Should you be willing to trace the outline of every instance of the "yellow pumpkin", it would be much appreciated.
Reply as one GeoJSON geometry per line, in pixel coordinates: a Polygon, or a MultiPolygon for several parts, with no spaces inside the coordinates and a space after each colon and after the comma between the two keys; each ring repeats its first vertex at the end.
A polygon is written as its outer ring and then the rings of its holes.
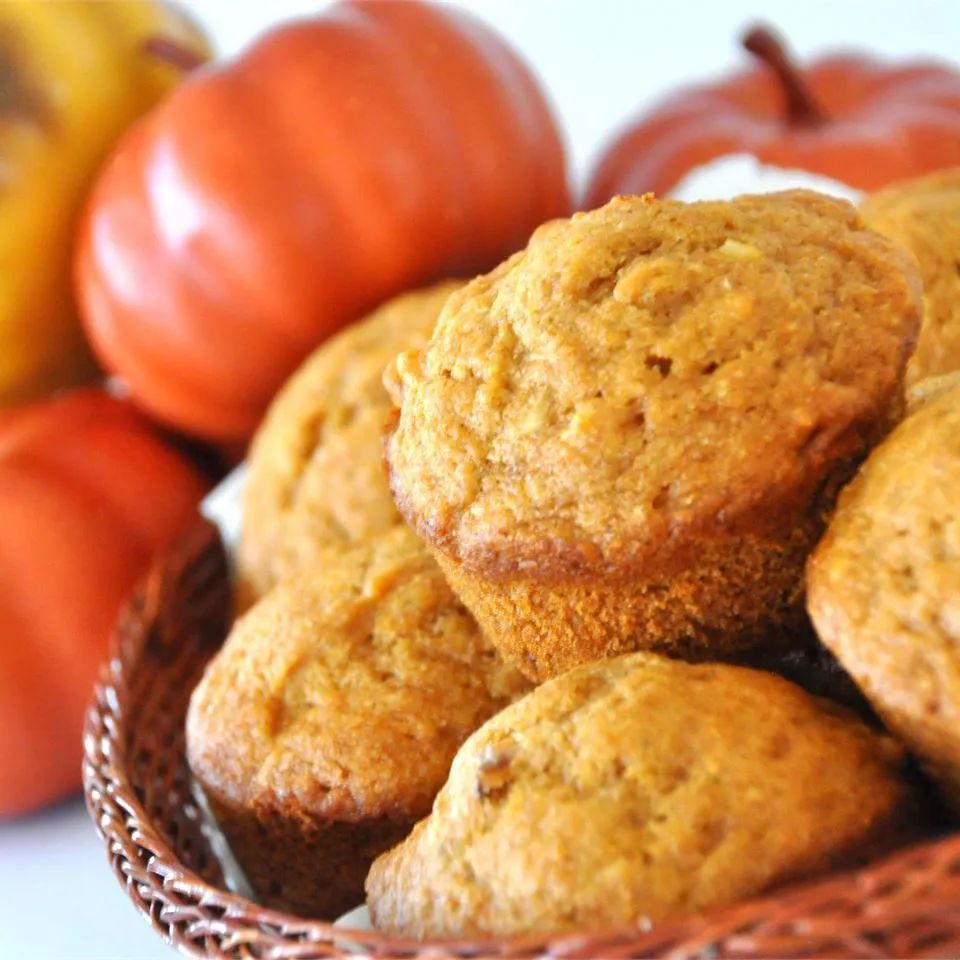
{"type": "Polygon", "coordinates": [[[105,155],[125,128],[169,91],[183,75],[183,69],[149,51],[149,39],[164,38],[204,60],[210,51],[203,34],[181,10],[161,2],[90,3],[19,0],[0,3],[0,405],[7,405],[90,377],[96,369],[78,324],[71,288],[72,242],[84,194],[105,155]]]}

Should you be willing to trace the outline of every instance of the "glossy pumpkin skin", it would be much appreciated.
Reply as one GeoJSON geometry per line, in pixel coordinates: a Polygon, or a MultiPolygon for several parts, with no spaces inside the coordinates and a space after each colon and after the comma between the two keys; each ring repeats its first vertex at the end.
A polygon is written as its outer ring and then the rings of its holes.
{"type": "Polygon", "coordinates": [[[202,477],[154,433],[129,404],[92,387],[0,413],[0,759],[0,819],[24,813],[72,792],[79,786],[82,721],[119,607],[151,559],[194,514],[207,485],[202,477]]]}
{"type": "Polygon", "coordinates": [[[683,89],[627,127],[602,155],[588,186],[586,207],[597,207],[616,194],[668,193],[689,171],[718,157],[736,153],[754,154],[763,164],[811,171],[868,191],[901,179],[960,163],[960,72],[934,63],[886,64],[864,56],[840,55],[823,58],[797,74],[822,116],[810,123],[789,118],[782,81],[764,64],[717,84],[683,89]]]}
{"type": "Polygon", "coordinates": [[[569,211],[562,145],[552,116],[533,77],[512,51],[479,22],[436,4],[382,2],[336,4],[321,16],[289,23],[268,33],[236,61],[199,71],[125,140],[96,186],[77,254],[77,279],[87,330],[103,363],[126,380],[141,405],[172,426],[218,441],[242,440],[252,432],[274,392],[312,347],[389,296],[432,279],[484,270],[521,246],[538,223],[569,211]]]}
{"type": "Polygon", "coordinates": [[[85,193],[106,153],[127,126],[149,108],[180,80],[183,73],[142,50],[147,37],[166,36],[202,56],[208,46],[197,29],[179,10],[158,2],[115,3],[41,2],[34,0],[0,2],[0,265],[0,407],[90,378],[97,370],[79,324],[72,291],[73,238],[85,193]]]}

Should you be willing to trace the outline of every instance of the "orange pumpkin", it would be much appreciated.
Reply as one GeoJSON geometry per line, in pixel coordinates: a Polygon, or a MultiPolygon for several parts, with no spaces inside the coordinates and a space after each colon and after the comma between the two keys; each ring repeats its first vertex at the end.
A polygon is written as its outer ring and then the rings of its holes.
{"type": "Polygon", "coordinates": [[[229,441],[248,437],[276,389],[317,343],[379,302],[404,289],[444,275],[461,275],[488,268],[522,244],[539,222],[569,211],[562,141],[535,79],[512,51],[482,24],[442,5],[383,0],[335,4],[324,15],[275,28],[233,63],[199,70],[123,142],[94,190],[76,261],[78,290],[89,335],[103,363],[126,381],[141,404],[166,423],[214,440],[229,441]]]}
{"type": "Polygon", "coordinates": [[[206,486],[195,470],[153,433],[141,416],[127,403],[96,389],[83,389],[0,414],[0,638],[0,818],[20,814],[65,795],[79,787],[82,719],[118,608],[151,557],[193,515],[206,486]]]}
{"type": "Polygon", "coordinates": [[[752,154],[765,164],[814,172],[868,191],[891,182],[960,163],[960,73],[944,65],[920,62],[893,66],[859,55],[828,56],[800,72],[779,41],[768,29],[754,28],[744,37],[744,47],[761,61],[761,65],[719,83],[679,91],[660,106],[631,124],[602,156],[588,188],[585,204],[595,207],[617,194],[668,193],[690,170],[719,157],[737,153],[752,154]]]}

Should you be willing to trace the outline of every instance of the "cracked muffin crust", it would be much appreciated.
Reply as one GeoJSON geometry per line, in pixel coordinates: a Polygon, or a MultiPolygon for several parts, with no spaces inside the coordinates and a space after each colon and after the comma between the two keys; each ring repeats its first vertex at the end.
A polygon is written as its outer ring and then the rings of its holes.
{"type": "Polygon", "coordinates": [[[192,696],[187,721],[187,758],[241,866],[264,904],[330,918],[360,902],[366,869],[375,856],[402,838],[416,820],[427,813],[460,743],[486,719],[529,688],[519,673],[502,662],[445,583],[429,553],[412,531],[402,525],[360,544],[335,546],[318,555],[317,567],[300,572],[275,588],[239,620],[192,696]]]}
{"type": "Polygon", "coordinates": [[[894,185],[867,197],[861,206],[863,217],[869,226],[903,245],[916,256],[923,282],[924,315],[917,347],[907,369],[907,384],[911,385],[924,378],[960,370],[960,166],[894,185]]]}
{"type": "Polygon", "coordinates": [[[888,726],[918,755],[954,809],[960,811],[960,386],[955,379],[951,390],[945,384],[910,416],[875,450],[842,496],[824,539],[811,558],[808,571],[809,609],[819,636],[858,683],[888,726]]]}
{"type": "Polygon", "coordinates": [[[461,748],[431,813],[401,845],[376,859],[366,883],[373,924],[389,932],[413,937],[508,936],[662,920],[729,904],[781,883],[861,860],[900,840],[912,800],[900,772],[906,754],[893,740],[870,729],[850,713],[771,674],[727,665],[684,663],[642,652],[580,667],[546,683],[487,722],[461,748]]]}
{"type": "Polygon", "coordinates": [[[802,570],[839,487],[869,447],[885,433],[902,404],[902,371],[914,344],[920,310],[919,278],[908,254],[866,228],[851,204],[804,190],[691,205],[645,197],[615,199],[601,209],[542,226],[524,251],[450,296],[427,348],[401,354],[387,373],[400,413],[386,448],[392,489],[402,513],[432,546],[451,584],[504,653],[537,680],[584,661],[642,647],[710,657],[791,638],[803,629],[802,570]]]}
{"type": "Polygon", "coordinates": [[[382,462],[382,431],[391,403],[382,383],[383,370],[399,351],[425,344],[448,295],[462,284],[454,281],[400,296],[320,346],[279,392],[252,444],[244,501],[242,532],[238,552],[239,576],[246,592],[258,597],[289,574],[311,563],[319,550],[337,542],[352,542],[383,531],[401,522],[388,488],[382,462]]]}

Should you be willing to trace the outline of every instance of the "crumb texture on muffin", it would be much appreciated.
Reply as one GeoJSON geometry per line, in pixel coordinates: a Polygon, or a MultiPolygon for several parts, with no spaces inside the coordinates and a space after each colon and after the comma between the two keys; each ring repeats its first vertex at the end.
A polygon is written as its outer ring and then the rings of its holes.
{"type": "Polygon", "coordinates": [[[673,917],[735,902],[780,883],[865,858],[899,839],[911,795],[900,775],[903,749],[838,706],[813,697],[779,677],[741,667],[687,663],[641,653],[580,667],[544,684],[489,721],[462,746],[431,813],[404,842],[375,861],[366,884],[373,922],[381,929],[414,937],[505,935],[566,930],[673,917]]]}
{"type": "Polygon", "coordinates": [[[924,316],[916,351],[908,365],[907,380],[909,385],[924,378],[960,370],[960,210],[960,166],[890,186],[866,198],[861,207],[865,221],[874,229],[900,243],[916,256],[923,281],[924,316]]]}
{"type": "Polygon", "coordinates": [[[865,463],[856,479],[844,490],[827,533],[811,559],[808,571],[808,606],[818,634],[859,684],[888,725],[920,756],[954,807],[960,810],[960,384],[945,384],[903,421],[865,463]]]}
{"type": "Polygon", "coordinates": [[[425,352],[401,354],[394,367],[401,416],[387,447],[392,486],[401,510],[426,538],[473,571],[544,578],[591,569],[662,570],[686,537],[793,524],[836,462],[855,456],[887,428],[919,321],[919,283],[907,253],[865,228],[851,204],[806,191],[691,204],[643,198],[616,198],[603,208],[540,227],[526,250],[450,297],[425,352]]]}
{"type": "Polygon", "coordinates": [[[244,502],[242,535],[238,553],[240,575],[254,594],[260,595],[285,576],[313,562],[318,551],[333,543],[352,542],[383,531],[401,522],[387,485],[382,462],[382,432],[391,404],[382,382],[384,367],[402,350],[419,348],[427,341],[445,300],[461,283],[453,281],[398,297],[319,347],[278,394],[252,444],[244,502]]]}
{"type": "Polygon", "coordinates": [[[573,578],[559,585],[518,578],[490,581],[477,576],[439,550],[434,553],[447,580],[500,651],[532,680],[540,682],[583,662],[607,658],[637,649],[650,649],[686,659],[724,659],[754,650],[783,653],[813,646],[815,638],[803,608],[802,567],[823,526],[817,514],[779,542],[744,536],[717,542],[705,538],[694,542],[689,565],[683,570],[668,570],[662,578],[644,579],[628,574],[573,578]]]}
{"type": "Polygon", "coordinates": [[[362,894],[363,875],[373,856],[404,835],[414,821],[427,812],[460,743],[487,718],[527,689],[527,683],[501,661],[445,582],[429,553],[409,527],[399,526],[378,537],[350,546],[332,547],[318,556],[318,565],[281,583],[239,620],[192,697],[187,720],[187,758],[251,882],[265,900],[325,915],[356,905],[362,894]]]}

